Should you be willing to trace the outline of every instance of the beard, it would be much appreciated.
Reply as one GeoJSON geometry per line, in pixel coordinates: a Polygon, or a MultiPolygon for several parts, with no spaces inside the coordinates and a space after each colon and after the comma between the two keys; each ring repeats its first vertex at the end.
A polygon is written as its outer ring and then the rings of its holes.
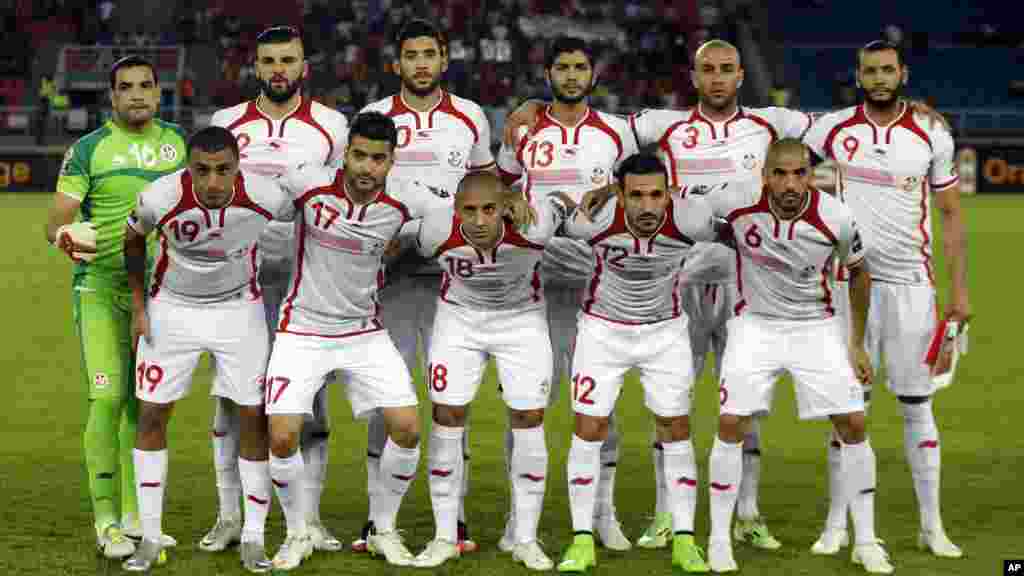
{"type": "Polygon", "coordinates": [[[898,83],[897,86],[892,89],[888,97],[884,98],[874,98],[869,90],[863,90],[864,100],[873,107],[882,109],[891,107],[897,104],[900,100],[902,95],[901,87],[898,83]]]}
{"type": "Polygon", "coordinates": [[[582,101],[589,96],[591,90],[586,88],[580,91],[578,95],[574,96],[570,96],[566,94],[556,85],[552,82],[551,88],[554,99],[562,103],[569,104],[576,104],[582,101]]]}
{"type": "Polygon", "coordinates": [[[282,104],[286,102],[296,94],[301,86],[301,78],[293,82],[288,82],[283,90],[278,90],[274,89],[271,83],[273,78],[269,80],[260,80],[261,94],[276,104],[282,104]]]}
{"type": "Polygon", "coordinates": [[[411,79],[407,80],[403,77],[402,82],[403,86],[411,93],[418,97],[425,97],[437,90],[441,83],[441,76],[439,75],[432,79],[430,83],[426,87],[422,88],[416,85],[415,79],[411,79]]]}

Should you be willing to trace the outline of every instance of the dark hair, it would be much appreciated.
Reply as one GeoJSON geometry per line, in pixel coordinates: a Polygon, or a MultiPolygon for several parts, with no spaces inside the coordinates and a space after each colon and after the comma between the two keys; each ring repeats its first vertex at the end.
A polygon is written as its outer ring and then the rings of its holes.
{"type": "Polygon", "coordinates": [[[866,44],[857,51],[857,65],[859,68],[861,58],[864,53],[890,51],[895,51],[897,55],[899,65],[904,66],[904,60],[902,48],[898,45],[885,40],[876,40],[866,44]]]}
{"type": "Polygon", "coordinates": [[[117,79],[117,74],[121,69],[139,67],[146,67],[150,69],[153,77],[154,83],[158,83],[157,73],[153,64],[149,61],[139,56],[131,55],[120,59],[114,62],[110,69],[109,77],[110,89],[114,91],[117,79]]]}
{"type": "Polygon", "coordinates": [[[197,131],[190,136],[187,143],[187,153],[190,158],[193,150],[201,150],[208,153],[215,153],[227,148],[232,151],[236,160],[239,156],[239,150],[236,138],[230,131],[225,128],[218,126],[208,126],[197,131]]]}
{"type": "Polygon", "coordinates": [[[297,38],[302,44],[302,37],[300,31],[296,28],[292,26],[274,26],[264,30],[257,36],[256,41],[257,46],[265,44],[277,44],[288,43],[297,38]]]}
{"type": "Polygon", "coordinates": [[[663,174],[668,182],[668,174],[665,165],[656,155],[648,153],[635,153],[624,160],[620,165],[616,173],[616,179],[624,189],[625,177],[629,175],[663,174]]]}
{"type": "Polygon", "coordinates": [[[358,114],[353,120],[349,128],[349,143],[354,137],[360,136],[373,141],[387,141],[393,150],[397,145],[397,129],[392,119],[384,114],[370,111],[358,114]]]}
{"type": "Polygon", "coordinates": [[[422,37],[426,37],[433,38],[437,43],[442,54],[447,54],[447,38],[443,32],[431,22],[421,19],[414,19],[402,26],[395,39],[396,58],[401,58],[403,44],[407,40],[422,37]]]}
{"type": "Polygon", "coordinates": [[[545,61],[545,69],[551,68],[558,56],[564,53],[569,53],[579,51],[585,54],[591,66],[593,66],[593,55],[586,41],[576,37],[562,36],[555,39],[550,46],[545,61]]]}

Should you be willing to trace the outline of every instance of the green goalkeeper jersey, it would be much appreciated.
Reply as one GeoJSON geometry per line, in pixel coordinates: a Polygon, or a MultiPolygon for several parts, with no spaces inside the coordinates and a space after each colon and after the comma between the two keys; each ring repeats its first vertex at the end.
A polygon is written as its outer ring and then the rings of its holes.
{"type": "Polygon", "coordinates": [[[66,152],[57,183],[57,192],[81,201],[81,220],[95,223],[97,234],[97,256],[92,262],[76,264],[74,271],[76,277],[86,275],[109,281],[113,288],[127,287],[127,276],[123,260],[123,244],[127,219],[135,207],[138,194],[150,183],[163,176],[183,168],[186,163],[186,134],[179,125],[155,119],[143,133],[127,132],[110,119],[99,128],[75,142],[66,152]]]}

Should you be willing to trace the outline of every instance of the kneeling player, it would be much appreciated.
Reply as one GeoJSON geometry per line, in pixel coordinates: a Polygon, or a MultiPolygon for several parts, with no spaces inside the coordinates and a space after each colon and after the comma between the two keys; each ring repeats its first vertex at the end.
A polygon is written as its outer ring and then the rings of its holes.
{"type": "Polygon", "coordinates": [[[607,434],[607,422],[619,395],[625,373],[634,366],[640,370],[647,406],[655,415],[657,439],[663,446],[665,477],[674,524],[673,565],[692,573],[708,571],[692,533],[696,499],[697,469],[688,426],[693,377],[686,318],[678,297],[679,265],[695,242],[715,240],[712,215],[703,200],[671,198],[664,166],[654,155],[638,154],[627,158],[618,169],[619,192],[589,223],[578,211],[566,226],[568,235],[586,240],[593,247],[594,267],[583,304],[573,362],[573,405],[577,420],[568,460],[568,485],[575,538],[558,567],[561,572],[581,572],[596,564],[593,535],[593,517],[600,467],[600,448],[607,434]]]}
{"type": "Polygon", "coordinates": [[[830,417],[842,442],[840,459],[856,533],[853,561],[872,573],[890,573],[894,570],[874,534],[875,456],[865,436],[863,391],[860,383],[870,381],[872,369],[863,341],[871,281],[864,267],[864,247],[850,213],[841,202],[810,187],[809,150],[796,139],[783,139],[770,146],[764,168],[764,187],[756,187],[748,183],[727,184],[707,195],[715,216],[726,219],[733,232],[738,250],[738,275],[742,296],[736,315],[728,324],[729,335],[720,382],[719,432],[710,456],[711,528],[708,559],[713,572],[730,572],[738,569],[732,553],[729,529],[742,469],[741,441],[752,414],[768,409],[775,380],[788,371],[795,383],[799,417],[805,419],[830,417]],[[828,276],[833,264],[845,265],[849,271],[852,327],[848,344],[843,342],[841,319],[834,314],[828,276]]]}
{"type": "Polygon", "coordinates": [[[160,179],[143,191],[127,228],[124,253],[133,295],[133,335],[138,341],[136,372],[139,421],[134,459],[143,539],[135,554],[123,564],[127,571],[146,571],[164,559],[160,538],[163,494],[167,475],[166,430],[175,402],[188,395],[193,372],[203,352],[209,352],[215,359],[216,373],[211,394],[239,405],[241,439],[239,466],[246,502],[241,551],[242,564],[252,572],[268,572],[271,566],[264,553],[263,533],[270,495],[266,418],[262,412],[264,373],[269,352],[265,317],[256,278],[258,259],[256,241],[269,219],[291,219],[293,210],[286,194],[272,180],[238,170],[239,155],[235,137],[224,128],[211,127],[198,131],[188,142],[189,167],[160,179]],[[147,295],[144,288],[145,236],[155,228],[159,233],[161,249],[147,295]]]}
{"type": "Polygon", "coordinates": [[[417,558],[417,567],[433,567],[460,555],[457,539],[459,497],[465,465],[462,448],[467,407],[477,393],[489,356],[495,358],[504,401],[509,408],[514,445],[509,469],[515,522],[515,544],[512,550],[513,559],[534,570],[549,570],[554,566],[537,542],[537,529],[543,502],[548,455],[542,423],[550,386],[552,355],[540,274],[540,263],[545,244],[564,219],[564,206],[548,207],[557,201],[542,199],[539,222],[521,234],[507,217],[502,181],[490,174],[468,174],[460,183],[453,207],[426,215],[419,233],[420,252],[426,257],[437,258],[444,272],[431,341],[427,381],[434,407],[429,456],[429,482],[437,536],[417,558]]]}

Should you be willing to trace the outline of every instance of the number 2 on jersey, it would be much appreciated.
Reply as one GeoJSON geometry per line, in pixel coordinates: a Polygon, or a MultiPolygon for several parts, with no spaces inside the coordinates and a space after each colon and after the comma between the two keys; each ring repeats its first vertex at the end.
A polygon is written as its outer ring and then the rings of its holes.
{"type": "Polygon", "coordinates": [[[527,148],[527,151],[530,155],[529,168],[536,168],[538,167],[543,168],[552,164],[553,160],[553,151],[554,145],[547,141],[540,142],[532,141],[527,148]],[[538,160],[538,149],[540,153],[540,157],[538,160]]]}

